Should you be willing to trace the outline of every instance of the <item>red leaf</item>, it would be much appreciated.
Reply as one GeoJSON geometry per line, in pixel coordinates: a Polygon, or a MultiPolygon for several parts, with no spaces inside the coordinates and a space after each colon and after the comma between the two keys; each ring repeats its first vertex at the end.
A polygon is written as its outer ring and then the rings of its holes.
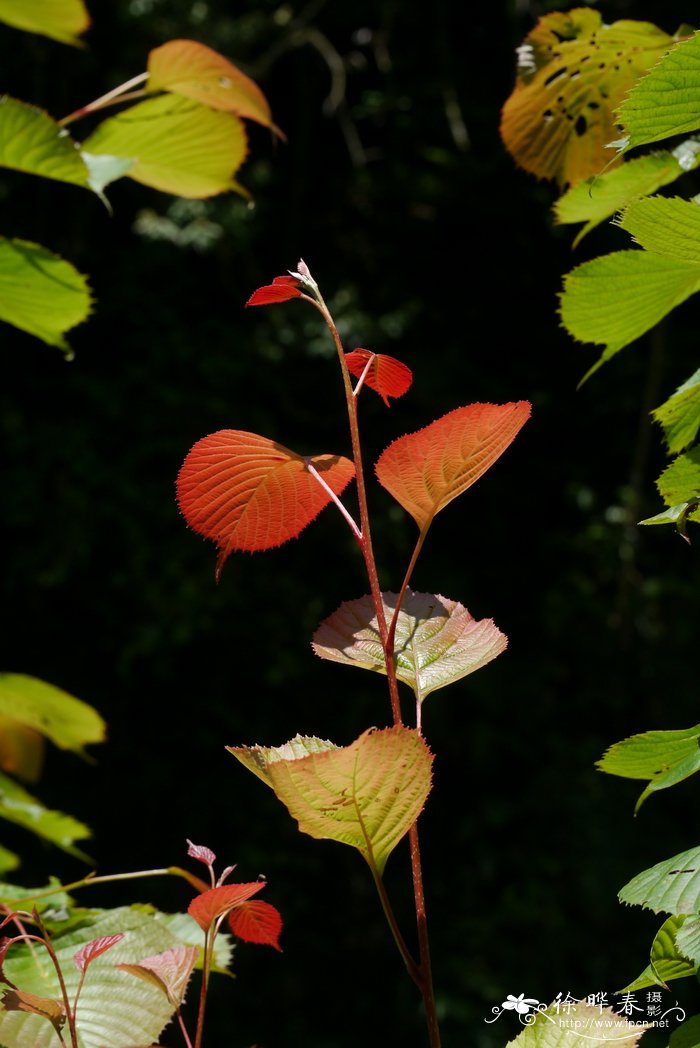
{"type": "Polygon", "coordinates": [[[379,393],[385,404],[390,407],[388,397],[399,397],[406,393],[412,382],[413,376],[410,368],[398,360],[388,355],[371,353],[365,349],[359,348],[345,355],[345,360],[349,370],[356,377],[361,377],[367,366],[368,361],[373,358],[364,380],[364,384],[379,393]]]}
{"type": "Polygon", "coordinates": [[[267,902],[260,900],[252,900],[244,903],[232,911],[228,917],[228,923],[231,930],[235,935],[246,942],[270,945],[281,952],[278,939],[282,929],[282,918],[277,909],[267,902]]]}
{"type": "Polygon", "coordinates": [[[196,859],[209,866],[213,865],[216,859],[216,855],[207,847],[194,844],[187,838],[188,849],[187,856],[196,859]]]}
{"type": "Polygon", "coordinates": [[[531,406],[527,400],[500,405],[477,404],[455,409],[419,431],[398,438],[382,454],[376,464],[375,471],[380,482],[415,519],[423,532],[436,514],[483,475],[509,445],[530,415],[531,406]]]}
{"type": "Polygon", "coordinates": [[[331,498],[306,468],[307,461],[312,464],[335,494],[340,494],[354,476],[354,465],[342,456],[321,455],[304,458],[270,439],[248,432],[233,430],[221,430],[198,441],[188,454],[177,478],[177,497],[180,508],[189,525],[200,534],[215,541],[220,550],[217,565],[217,578],[228,555],[234,550],[258,551],[275,547],[297,536],[330,502],[331,498]]]}
{"type": "Polygon", "coordinates": [[[124,938],[124,933],[116,933],[116,934],[100,937],[87,943],[77,950],[74,956],[74,961],[80,972],[84,972],[90,963],[100,955],[120,941],[124,938]]]}
{"type": "Polygon", "coordinates": [[[299,290],[300,281],[291,275],[275,277],[271,285],[264,286],[256,290],[246,302],[246,306],[255,306],[285,301],[297,297],[301,297],[303,293],[299,290]]]}
{"type": "Polygon", "coordinates": [[[188,912],[197,922],[203,930],[207,931],[215,921],[219,917],[241,904],[264,887],[265,883],[261,881],[247,883],[226,885],[213,888],[195,897],[188,906],[188,912]]]}

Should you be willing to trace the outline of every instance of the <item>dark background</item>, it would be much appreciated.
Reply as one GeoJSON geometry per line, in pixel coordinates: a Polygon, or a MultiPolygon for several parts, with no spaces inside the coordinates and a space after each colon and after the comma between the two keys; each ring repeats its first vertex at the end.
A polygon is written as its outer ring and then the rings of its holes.
{"type": "MultiPolygon", "coordinates": [[[[344,743],[391,718],[382,678],[316,660],[308,642],[320,619],[368,588],[353,542],[338,515],[328,511],[296,541],[272,552],[232,557],[215,585],[215,549],[186,528],[174,501],[174,480],[187,450],[199,437],[226,427],[258,431],[304,453],[348,451],[342,390],[321,318],[299,303],[244,311],[251,290],[306,259],[331,306],[347,344],[396,355],[414,369],[415,386],[389,410],[373,395],[362,399],[367,463],[393,438],[471,401],[531,400],[534,416],[495,468],[435,522],[412,585],[464,602],[476,617],[492,617],[509,638],[509,650],[486,669],[426,701],[423,728],[436,757],[434,787],[421,825],[435,976],[445,1045],[501,1046],[520,1029],[511,1014],[489,1027],[483,1021],[508,993],[544,999],[620,989],[643,970],[660,917],[619,906],[615,893],[637,872],[694,844],[695,781],[653,798],[632,818],[639,784],[603,776],[593,766],[612,742],[643,729],[686,727],[696,722],[696,554],[669,529],[637,529],[634,522],[661,509],[653,482],[666,461],[649,413],[692,372],[696,307],[692,302],[576,391],[597,351],[575,345],[558,322],[560,277],[576,262],[629,243],[622,231],[603,226],[572,254],[572,232],[552,226],[553,188],[517,170],[498,138],[499,111],[514,82],[514,51],[539,14],[568,5],[526,3],[278,3],[216,0],[127,0],[91,5],[94,24],[83,52],[4,28],[0,32],[1,89],[61,116],[143,70],[149,48],[186,36],[221,50],[259,82],[288,143],[249,124],[251,154],[239,177],[255,197],[254,209],[234,194],[186,204],[124,179],[108,191],[114,214],[77,189],[6,171],[0,184],[3,234],[39,241],[89,274],[97,301],[93,317],[70,335],[76,361],[10,328],[2,328],[3,664],[60,686],[98,708],[110,726],[92,765],[53,751],[36,792],[49,804],[84,819],[95,831],[89,847],[100,873],[185,863],[185,837],[210,846],[246,880],[267,874],[265,897],[284,914],[283,953],[243,944],[236,953],[237,982],[215,981],[208,1037],[223,1048],[425,1043],[419,1001],[390,940],[368,872],[356,852],[300,835],[285,809],[225,751],[226,744],[279,744],[300,731],[344,743]]],[[[383,587],[398,587],[415,537],[415,526],[376,484],[370,494],[383,587]]],[[[5,840],[27,857],[19,875],[28,883],[82,876],[84,866],[9,829],[5,840]]],[[[651,19],[670,32],[695,12],[691,4],[601,2],[604,19],[651,19]]],[[[184,885],[151,883],[83,896],[92,905],[147,899],[172,910],[188,904],[184,885]]],[[[401,845],[387,866],[387,881],[410,939],[412,911],[407,850],[401,845]]],[[[676,991],[695,1010],[697,991],[686,979],[676,991]]]]}

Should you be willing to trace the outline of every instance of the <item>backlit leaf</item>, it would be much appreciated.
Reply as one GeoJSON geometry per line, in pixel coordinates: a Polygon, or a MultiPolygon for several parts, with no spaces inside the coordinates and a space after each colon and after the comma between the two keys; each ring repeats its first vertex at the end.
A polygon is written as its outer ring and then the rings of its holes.
{"type": "Polygon", "coordinates": [[[107,727],[101,716],[92,707],[59,688],[33,677],[22,674],[0,672],[0,712],[40,732],[58,747],[81,754],[85,745],[104,741],[107,727]]]}
{"type": "Polygon", "coordinates": [[[216,859],[216,855],[212,850],[205,846],[196,845],[188,840],[188,852],[187,850],[188,857],[196,859],[209,866],[213,865],[216,859]]]}
{"type": "Polygon", "coordinates": [[[292,760],[318,753],[337,749],[334,743],[314,737],[305,737],[299,735],[278,747],[264,747],[259,745],[239,747],[226,747],[244,766],[271,788],[273,784],[268,771],[269,765],[280,760],[292,760]]]}
{"type": "Polygon", "coordinates": [[[245,883],[223,885],[212,888],[195,897],[188,906],[188,912],[204,931],[208,930],[217,919],[245,901],[262,889],[265,885],[264,880],[245,883]]]}
{"type": "Polygon", "coordinates": [[[691,514],[698,509],[700,502],[700,496],[670,507],[651,517],[639,521],[638,525],[674,524],[681,535],[688,541],[686,530],[687,519],[693,519],[691,514]]]}
{"type": "Polygon", "coordinates": [[[88,171],[75,142],[44,110],[7,96],[0,96],[0,166],[43,177],[65,182],[89,189],[88,171]]]}
{"type": "Polygon", "coordinates": [[[676,918],[678,925],[676,932],[676,944],[679,951],[696,965],[700,964],[700,917],[696,914],[685,918],[676,918]]]}
{"type": "Polygon", "coordinates": [[[421,531],[426,530],[435,515],[482,476],[510,444],[530,415],[531,406],[526,400],[499,405],[479,403],[456,409],[418,431],[398,438],[382,453],[375,467],[378,480],[416,521],[421,531]]]}
{"type": "Polygon", "coordinates": [[[697,912],[700,908],[700,847],[687,850],[640,873],[624,886],[618,894],[620,901],[633,905],[638,905],[656,912],[664,912],[680,916],[697,912]]]}
{"type": "Polygon", "coordinates": [[[0,1000],[3,1008],[8,1012],[17,1011],[33,1014],[49,1020],[55,1029],[61,1029],[67,1019],[61,1001],[41,996],[25,991],[17,989],[5,989],[0,1000]]]}
{"type": "Polygon", "coordinates": [[[617,223],[634,237],[636,242],[647,250],[672,259],[700,263],[700,206],[688,200],[658,196],[651,196],[628,204],[617,223]]]}
{"type": "Polygon", "coordinates": [[[282,928],[282,920],[278,910],[270,904],[261,900],[251,900],[240,905],[229,914],[227,920],[231,931],[239,938],[246,942],[272,946],[280,951],[279,938],[282,928]]]}
{"type": "Polygon", "coordinates": [[[199,948],[180,945],[150,957],[143,958],[136,963],[119,963],[116,967],[157,986],[166,994],[169,1001],[176,1007],[180,1007],[184,1000],[191,975],[199,955],[199,948]]]}
{"type": "MultiPolygon", "coordinates": [[[[407,590],[397,621],[394,647],[397,677],[413,689],[420,702],[431,692],[456,681],[485,665],[505,649],[508,641],[491,620],[475,620],[462,605],[438,595],[411,592],[407,590]]],[[[322,658],[384,673],[385,665],[376,616],[371,596],[366,596],[342,604],[315,632],[312,645],[315,652],[322,658]]],[[[392,620],[396,604],[396,593],[383,593],[382,597],[387,623],[392,620]]]]}
{"type": "Polygon", "coordinates": [[[25,783],[36,783],[40,777],[45,755],[46,743],[44,736],[34,729],[0,712],[0,769],[10,775],[18,778],[25,783]]]}
{"type": "MultiPolygon", "coordinates": [[[[691,502],[700,497],[700,448],[696,446],[685,453],[677,457],[661,475],[656,482],[660,494],[668,506],[675,506],[684,502],[691,502]]],[[[698,511],[694,510],[688,517],[693,520],[698,519],[698,511]]]]}
{"type": "Polygon", "coordinates": [[[687,777],[700,769],[700,725],[683,730],[648,731],[628,738],[611,746],[596,766],[603,772],[627,778],[649,780],[650,784],[639,799],[637,809],[651,791],[665,788],[687,777]]]}
{"type": "Polygon", "coordinates": [[[82,45],[79,36],[89,27],[90,19],[83,0],[0,0],[0,20],[16,28],[43,35],[65,44],[82,45]]]}
{"type": "Polygon", "coordinates": [[[580,1002],[562,1007],[560,1002],[556,1001],[546,1009],[539,1010],[533,1021],[513,1040],[508,1042],[506,1048],[589,1048],[593,1045],[610,1043],[618,1048],[635,1048],[644,1032],[651,1025],[629,1020],[611,1009],[580,1002]]]}
{"type": "Polygon", "coordinates": [[[630,92],[619,108],[618,118],[627,138],[626,149],[662,140],[671,136],[696,131],[700,125],[700,34],[694,33],[690,38],[677,44],[630,92]]]}
{"type": "Polygon", "coordinates": [[[117,933],[112,935],[101,936],[86,943],[77,950],[73,959],[79,971],[84,972],[92,961],[115,945],[124,938],[123,933],[117,933]]]}
{"type": "Polygon", "coordinates": [[[135,161],[126,173],[127,177],[161,191],[189,198],[204,198],[230,190],[242,191],[233,178],[247,155],[247,140],[242,122],[234,114],[213,110],[191,99],[167,94],[139,103],[102,122],[82,144],[84,150],[92,154],[107,154],[113,158],[129,159],[135,161]]]}
{"type": "Polygon", "coordinates": [[[521,167],[540,178],[556,179],[559,185],[572,185],[599,172],[609,164],[619,162],[606,146],[620,137],[616,109],[631,87],[673,44],[673,38],[650,23],[635,21],[620,21],[605,26],[599,12],[581,7],[567,12],[554,12],[543,16],[518,49],[518,74],[515,88],[502,110],[501,133],[506,148],[521,167]]]}
{"type": "Polygon", "coordinates": [[[668,981],[694,975],[697,967],[679,948],[676,937],[687,918],[685,917],[672,916],[667,919],[655,936],[650,953],[650,963],[634,981],[619,991],[621,993],[630,993],[653,986],[666,986],[668,981]]]}
{"type": "Polygon", "coordinates": [[[166,91],[180,94],[193,99],[213,109],[229,111],[256,121],[274,130],[268,103],[262,92],[253,81],[221,54],[196,41],[176,38],[149,52],[147,70],[150,76],[146,87],[150,91],[166,91]]]}
{"type": "Polygon", "coordinates": [[[561,318],[566,329],[577,341],[603,344],[605,348],[600,358],[586,374],[586,379],[621,349],[647,332],[674,308],[700,289],[700,266],[692,262],[673,260],[647,251],[628,250],[611,253],[584,263],[566,274],[560,301],[561,318]]]}
{"type": "Polygon", "coordinates": [[[332,499],[307,469],[307,461],[312,464],[334,493],[339,495],[354,476],[354,465],[342,456],[323,455],[311,456],[308,460],[274,441],[256,434],[235,430],[221,430],[197,442],[187,456],[177,478],[177,497],[180,508],[188,523],[195,531],[215,541],[220,550],[217,567],[218,573],[229,554],[235,550],[255,551],[275,547],[297,536],[332,499]]]}
{"type": "Polygon", "coordinates": [[[73,353],[64,337],[65,333],[87,318],[91,310],[92,299],[86,278],[69,263],[37,244],[21,240],[10,240],[0,237],[0,319],[62,350],[69,358],[73,353]]]}
{"type": "Polygon", "coordinates": [[[88,856],[75,846],[75,841],[82,840],[90,836],[90,831],[87,826],[72,817],[61,812],[48,809],[36,798],[31,795],[13,780],[0,773],[0,817],[21,826],[72,855],[90,862],[88,856]]]}
{"type": "Polygon", "coordinates": [[[573,246],[577,245],[584,236],[604,220],[611,217],[634,199],[653,193],[659,188],[672,182],[700,162],[700,154],[693,152],[689,164],[682,166],[675,150],[671,152],[656,153],[634,158],[600,175],[592,176],[573,186],[557,200],[553,208],[557,223],[562,224],[586,223],[573,241],[573,246]]]}
{"type": "Polygon", "coordinates": [[[293,298],[301,297],[300,282],[297,278],[290,276],[278,276],[273,279],[273,283],[257,289],[246,302],[246,306],[256,306],[286,301],[293,298]]]}
{"type": "Polygon", "coordinates": [[[400,361],[390,356],[383,354],[373,354],[365,349],[359,348],[345,355],[345,361],[351,374],[359,378],[365,373],[364,385],[377,392],[389,407],[389,397],[399,397],[405,394],[411,385],[413,377],[411,369],[400,361]],[[367,370],[367,365],[371,358],[371,363],[367,370]]]}
{"type": "MultiPolygon", "coordinates": [[[[371,867],[382,873],[389,855],[419,816],[430,791],[432,756],[424,740],[416,731],[402,726],[379,730],[370,729],[349,746],[333,748],[297,758],[271,760],[266,766],[266,775],[275,793],[298,822],[300,830],[316,838],[333,840],[350,845],[360,852],[371,867]]],[[[240,760],[239,748],[228,748],[240,760]]]]}
{"type": "Polygon", "coordinates": [[[662,425],[666,444],[671,453],[680,452],[694,441],[700,427],[700,368],[664,403],[652,412],[654,419],[662,425]]]}

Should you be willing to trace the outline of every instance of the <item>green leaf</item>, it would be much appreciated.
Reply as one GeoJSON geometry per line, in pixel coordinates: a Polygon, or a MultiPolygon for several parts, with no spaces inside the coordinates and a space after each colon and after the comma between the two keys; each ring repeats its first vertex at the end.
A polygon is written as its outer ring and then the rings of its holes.
{"type": "Polygon", "coordinates": [[[82,754],[85,745],[105,741],[106,723],[92,707],[59,688],[33,677],[22,674],[0,673],[0,712],[40,732],[60,748],[82,754]]]}
{"type": "Polygon", "coordinates": [[[688,850],[660,863],[636,876],[622,888],[618,895],[621,902],[644,907],[657,913],[664,912],[680,916],[692,914],[700,909],[700,848],[696,847],[688,850]]]}
{"type": "Polygon", "coordinates": [[[88,862],[92,860],[74,845],[74,841],[84,839],[90,836],[90,831],[87,826],[70,816],[46,808],[39,801],[6,775],[0,771],[0,816],[27,829],[66,852],[88,862]]]}
{"type": "MultiPolygon", "coordinates": [[[[407,590],[397,620],[394,648],[397,677],[412,688],[419,702],[433,691],[461,679],[485,665],[506,649],[507,640],[491,620],[475,620],[461,604],[438,595],[417,593],[407,590]]],[[[315,632],[312,647],[318,657],[385,673],[385,662],[372,597],[367,596],[343,603],[315,632]]],[[[397,593],[383,593],[382,597],[386,621],[391,622],[396,607],[397,593]]]]}
{"type": "Polygon", "coordinates": [[[654,419],[662,425],[666,444],[671,454],[680,452],[695,440],[700,424],[700,369],[698,369],[666,402],[652,412],[654,419]]]}
{"type": "Polygon", "coordinates": [[[89,27],[90,19],[83,0],[0,0],[0,21],[16,28],[42,35],[63,43],[82,46],[82,42],[77,38],[89,27]]]}
{"type": "Polygon", "coordinates": [[[58,347],[70,358],[73,352],[63,336],[68,331],[87,318],[91,309],[91,296],[86,278],[69,263],[40,245],[22,240],[10,240],[0,237],[0,320],[11,324],[51,345],[58,347]]]}
{"type": "Polygon", "coordinates": [[[4,874],[18,868],[20,864],[20,857],[0,844],[0,874],[4,874]]]}
{"type": "MultiPolygon", "coordinates": [[[[657,488],[667,506],[676,506],[683,502],[691,502],[700,496],[700,447],[696,446],[676,458],[657,480],[657,488]]],[[[700,516],[699,512],[695,509],[688,519],[698,520],[700,516]]]]}
{"type": "Polygon", "coordinates": [[[651,196],[629,204],[620,216],[618,224],[633,236],[637,243],[647,250],[671,259],[700,263],[700,206],[696,203],[676,197],[651,196]]]}
{"type": "Polygon", "coordinates": [[[625,150],[664,139],[673,135],[688,133],[700,128],[700,35],[696,32],[690,39],[679,43],[660,60],[631,90],[617,112],[618,119],[627,137],[625,150]]]}
{"type": "Polygon", "coordinates": [[[52,878],[48,884],[42,887],[30,888],[0,881],[0,902],[6,905],[11,909],[17,908],[27,910],[34,909],[45,916],[47,911],[53,910],[61,913],[65,921],[65,912],[71,901],[69,897],[52,878]],[[56,886],[56,891],[49,895],[43,893],[56,886]],[[42,898],[35,898],[38,894],[42,898]]]}
{"type": "Polygon", "coordinates": [[[639,525],[670,524],[675,524],[680,534],[684,537],[686,537],[685,527],[688,516],[691,511],[696,509],[700,503],[700,499],[693,499],[669,508],[649,518],[644,519],[638,522],[639,525]]]}
{"type": "Polygon", "coordinates": [[[700,1016],[693,1016],[685,1022],[677,1029],[672,1033],[669,1043],[669,1048],[700,1048],[700,1016]]]}
{"type": "MultiPolygon", "coordinates": [[[[391,852],[417,819],[426,801],[431,785],[432,755],[419,732],[401,726],[380,730],[370,729],[349,746],[329,749],[290,759],[273,758],[267,763],[265,771],[274,792],[298,822],[300,830],[316,838],[334,840],[356,848],[374,871],[381,875],[391,852]]],[[[227,747],[239,759],[246,748],[227,747]]]]}
{"type": "Polygon", "coordinates": [[[89,189],[88,171],[75,142],[44,110],[6,96],[0,96],[0,166],[43,177],[65,182],[89,189]]]}
{"type": "Polygon", "coordinates": [[[629,250],[609,254],[581,264],[564,277],[564,290],[560,297],[560,311],[563,324],[574,338],[584,343],[589,342],[603,344],[605,349],[599,360],[584,376],[584,381],[621,349],[648,331],[671,310],[700,289],[700,266],[689,262],[669,259],[647,251],[629,250]]]}
{"type": "Polygon", "coordinates": [[[295,760],[317,753],[321,753],[338,748],[334,743],[314,737],[305,737],[298,735],[280,747],[265,747],[257,745],[244,747],[226,747],[246,768],[263,781],[267,785],[274,789],[273,782],[269,773],[269,766],[276,761],[295,760]]]}
{"type": "Polygon", "coordinates": [[[630,993],[655,985],[667,987],[667,982],[676,979],[696,975],[697,965],[680,948],[677,938],[677,934],[687,920],[684,916],[672,916],[667,919],[657,933],[653,941],[650,956],[650,963],[637,979],[622,989],[618,993],[630,993]]]}
{"type": "Polygon", "coordinates": [[[686,171],[700,163],[700,156],[692,150],[689,159],[683,167],[678,157],[685,158],[686,154],[674,149],[674,152],[661,152],[631,159],[617,168],[589,178],[573,186],[554,204],[555,220],[560,224],[586,223],[573,242],[573,246],[577,246],[584,236],[603,221],[619,211],[632,200],[654,192],[659,188],[672,182],[686,171]]]}
{"type": "MultiPolygon", "coordinates": [[[[138,963],[142,958],[177,947],[179,943],[157,916],[127,907],[121,908],[88,914],[78,927],[70,925],[65,933],[53,935],[53,942],[65,979],[69,997],[74,998],[80,974],[72,959],[77,949],[94,939],[123,932],[125,937],[91,965],[89,977],[83,985],[77,1010],[77,1025],[82,1048],[121,1048],[125,1045],[154,1045],[174,1010],[160,989],[137,980],[114,966],[119,963],[138,963]]],[[[56,1041],[50,1026],[38,1017],[18,1012],[0,1013],[0,1043],[6,1048],[54,1048],[56,1041]]],[[[59,996],[59,988],[52,966],[45,964],[37,965],[35,958],[23,945],[17,945],[8,952],[5,968],[7,976],[24,990],[55,996],[59,996]]]]}
{"type": "Polygon", "coordinates": [[[688,777],[700,769],[700,724],[690,729],[673,731],[650,731],[628,738],[610,747],[597,765],[602,771],[623,777],[650,780],[647,787],[640,796],[635,807],[635,815],[650,793],[666,788],[688,777]]]}
{"type": "Polygon", "coordinates": [[[101,123],[83,143],[83,149],[92,154],[106,154],[134,161],[126,176],[161,191],[189,198],[204,198],[229,190],[244,192],[232,179],[248,153],[246,134],[241,120],[235,114],[213,110],[191,99],[167,94],[140,103],[101,123]]]}
{"type": "Polygon", "coordinates": [[[602,1008],[582,1002],[563,1007],[558,1001],[543,1010],[539,1010],[532,1023],[513,1040],[508,1042],[506,1048],[591,1048],[591,1044],[612,1043],[619,1048],[635,1048],[640,1038],[650,1025],[630,1021],[608,1008],[602,1008]]]}
{"type": "Polygon", "coordinates": [[[697,965],[700,964],[700,916],[699,915],[689,916],[683,921],[676,934],[676,943],[679,951],[691,960],[697,965]]]}

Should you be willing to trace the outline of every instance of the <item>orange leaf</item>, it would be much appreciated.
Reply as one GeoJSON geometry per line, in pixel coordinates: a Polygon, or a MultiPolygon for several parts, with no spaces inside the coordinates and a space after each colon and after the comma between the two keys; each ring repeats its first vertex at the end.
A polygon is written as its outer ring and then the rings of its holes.
{"type": "Polygon", "coordinates": [[[56,1030],[60,1030],[65,1023],[66,1016],[60,1001],[39,996],[27,991],[15,989],[6,989],[3,993],[0,1002],[6,1011],[18,1011],[41,1016],[48,1019],[56,1030]]]}
{"type": "Polygon", "coordinates": [[[214,109],[225,110],[256,121],[282,135],[272,122],[270,108],[264,95],[255,83],[222,55],[201,43],[185,39],[175,39],[149,52],[147,71],[149,75],[148,86],[149,91],[166,91],[186,96],[214,109]]]}
{"type": "Polygon", "coordinates": [[[530,414],[531,406],[527,400],[499,405],[479,403],[456,409],[418,431],[398,438],[382,454],[376,464],[375,470],[380,483],[414,518],[423,532],[428,527],[436,513],[469,487],[492,465],[512,441],[530,414]]]}
{"type": "Polygon", "coordinates": [[[363,375],[369,361],[371,361],[364,380],[365,385],[379,393],[385,404],[390,407],[388,397],[400,397],[409,389],[413,378],[411,370],[402,362],[388,355],[380,354],[373,354],[365,349],[359,348],[345,355],[345,360],[351,374],[359,378],[363,375]]]}
{"type": "Polygon", "coordinates": [[[306,459],[271,439],[243,431],[221,430],[198,441],[187,456],[177,478],[177,497],[180,508],[188,523],[195,531],[215,541],[220,550],[217,565],[217,577],[229,554],[234,550],[256,551],[275,547],[297,536],[332,499],[307,469],[307,462],[311,463],[335,494],[339,495],[354,476],[354,467],[351,461],[341,456],[319,455],[306,459]]]}
{"type": "Polygon", "coordinates": [[[247,883],[224,885],[207,890],[194,898],[188,906],[188,912],[204,931],[208,930],[219,917],[238,906],[266,886],[264,881],[256,881],[247,883]]]}
{"type": "Polygon", "coordinates": [[[501,134],[504,144],[518,165],[540,178],[557,180],[560,186],[573,185],[620,161],[608,146],[622,134],[616,123],[616,111],[631,87],[673,44],[673,38],[652,24],[638,21],[620,21],[604,26],[600,12],[581,7],[567,12],[555,12],[542,16],[518,50],[518,72],[516,86],[502,109],[501,134]]]}
{"type": "Polygon", "coordinates": [[[231,931],[242,940],[252,943],[270,945],[280,951],[279,936],[282,929],[282,920],[278,910],[270,904],[262,900],[253,900],[244,903],[230,913],[227,920],[231,931]]]}

